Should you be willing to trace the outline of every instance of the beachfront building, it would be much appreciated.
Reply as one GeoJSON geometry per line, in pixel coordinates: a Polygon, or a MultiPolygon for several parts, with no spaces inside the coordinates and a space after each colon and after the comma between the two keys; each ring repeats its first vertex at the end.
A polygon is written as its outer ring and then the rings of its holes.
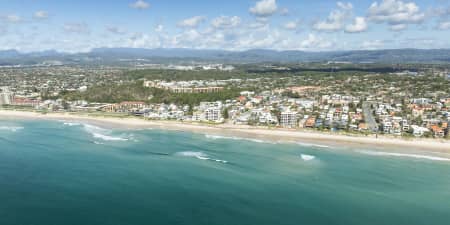
{"type": "Polygon", "coordinates": [[[288,128],[292,128],[297,127],[297,112],[286,111],[281,113],[280,125],[283,127],[288,128]]]}
{"type": "Polygon", "coordinates": [[[404,132],[408,132],[410,130],[410,126],[407,120],[405,119],[404,118],[401,122],[402,127],[402,131],[404,132]]]}
{"type": "Polygon", "coordinates": [[[3,92],[1,93],[0,94],[0,105],[11,105],[13,101],[14,96],[12,92],[3,92]]]}
{"type": "Polygon", "coordinates": [[[310,117],[305,121],[304,126],[306,128],[314,128],[316,124],[316,118],[312,116],[313,117],[310,117]]]}
{"type": "Polygon", "coordinates": [[[425,133],[429,132],[429,129],[425,128],[426,127],[421,127],[416,125],[412,125],[411,128],[414,136],[419,137],[423,136],[425,133]]]}
{"type": "Polygon", "coordinates": [[[217,108],[209,108],[205,110],[204,115],[205,113],[205,118],[207,121],[216,122],[221,122],[223,120],[222,117],[221,110],[217,108]]]}
{"type": "Polygon", "coordinates": [[[387,134],[391,133],[392,130],[393,132],[392,128],[393,130],[393,125],[391,121],[384,121],[382,125],[383,125],[383,132],[387,134]]]}
{"type": "Polygon", "coordinates": [[[433,136],[436,138],[442,138],[446,135],[445,134],[444,130],[440,127],[436,125],[432,125],[434,126],[431,126],[431,131],[433,132],[433,136]]]}
{"type": "Polygon", "coordinates": [[[134,101],[126,101],[116,104],[111,104],[105,105],[102,109],[103,111],[110,112],[133,112],[141,110],[147,107],[145,103],[146,102],[134,101]]]}
{"type": "Polygon", "coordinates": [[[277,124],[278,122],[277,117],[273,115],[269,112],[264,112],[259,115],[258,120],[260,124],[277,124]]]}
{"type": "Polygon", "coordinates": [[[36,108],[40,106],[41,102],[41,101],[36,99],[32,99],[21,97],[14,97],[12,103],[12,105],[17,106],[29,107],[36,108]]]}

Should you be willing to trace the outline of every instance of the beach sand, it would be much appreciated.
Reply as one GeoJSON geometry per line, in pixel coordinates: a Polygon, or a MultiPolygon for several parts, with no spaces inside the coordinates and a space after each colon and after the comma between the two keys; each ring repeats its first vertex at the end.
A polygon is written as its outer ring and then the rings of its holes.
{"type": "Polygon", "coordinates": [[[314,144],[318,146],[346,147],[357,148],[362,150],[371,149],[394,152],[418,152],[438,153],[450,154],[450,144],[449,140],[416,138],[406,139],[400,137],[382,136],[372,136],[336,134],[312,131],[281,129],[223,124],[215,125],[198,124],[194,123],[177,121],[152,121],[139,118],[123,118],[90,116],[81,114],[59,113],[49,113],[45,114],[32,112],[0,110],[0,119],[19,120],[54,120],[83,122],[103,127],[121,129],[146,129],[151,128],[193,132],[207,135],[216,136],[245,138],[270,142],[293,142],[309,144],[314,144]]]}

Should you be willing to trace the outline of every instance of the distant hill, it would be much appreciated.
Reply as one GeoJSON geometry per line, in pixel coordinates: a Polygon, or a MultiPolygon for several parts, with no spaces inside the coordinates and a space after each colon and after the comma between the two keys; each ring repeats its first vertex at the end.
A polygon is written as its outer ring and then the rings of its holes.
{"type": "Polygon", "coordinates": [[[186,49],[152,49],[130,48],[98,48],[86,53],[79,53],[73,54],[50,51],[27,53],[21,53],[15,50],[0,51],[0,65],[33,64],[37,64],[52,60],[60,61],[66,64],[111,64],[116,65],[121,64],[134,63],[138,61],[145,61],[148,63],[170,63],[200,61],[205,62],[238,63],[260,63],[264,62],[283,63],[316,62],[321,62],[336,61],[358,63],[450,63],[450,49],[433,49],[429,50],[417,49],[366,50],[358,51],[340,51],[318,52],[292,51],[280,51],[260,49],[256,49],[245,51],[204,50],[186,49]]]}
{"type": "Polygon", "coordinates": [[[17,50],[3,50],[5,51],[0,51],[0,59],[4,59],[18,57],[21,55],[17,50]]]}

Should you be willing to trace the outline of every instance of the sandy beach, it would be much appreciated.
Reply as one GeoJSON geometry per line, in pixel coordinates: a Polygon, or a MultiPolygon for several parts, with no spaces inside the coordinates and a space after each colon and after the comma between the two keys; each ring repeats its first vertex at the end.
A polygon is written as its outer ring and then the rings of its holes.
{"type": "Polygon", "coordinates": [[[356,147],[363,150],[368,148],[373,149],[408,152],[414,151],[419,152],[427,151],[433,153],[450,153],[450,142],[447,140],[416,138],[410,139],[405,139],[400,137],[382,136],[371,136],[336,134],[299,130],[280,129],[222,124],[218,125],[211,125],[174,121],[151,121],[138,118],[121,118],[92,116],[80,114],[60,113],[49,113],[45,114],[34,112],[0,110],[0,119],[17,120],[54,120],[83,122],[104,127],[120,129],[144,129],[151,128],[192,132],[208,135],[215,135],[229,137],[235,137],[274,142],[295,142],[337,147],[356,147]]]}

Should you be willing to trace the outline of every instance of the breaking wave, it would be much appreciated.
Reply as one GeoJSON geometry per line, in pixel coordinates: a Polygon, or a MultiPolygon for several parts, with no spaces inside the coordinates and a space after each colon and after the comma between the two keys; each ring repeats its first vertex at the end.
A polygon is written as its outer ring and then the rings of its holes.
{"type": "Polygon", "coordinates": [[[92,133],[93,137],[99,139],[101,139],[107,141],[127,141],[130,139],[119,137],[110,136],[98,133],[92,133]]]}
{"type": "Polygon", "coordinates": [[[376,156],[399,157],[403,157],[419,159],[424,159],[436,161],[450,161],[450,158],[439,157],[435,156],[424,155],[414,154],[396,153],[385,152],[369,151],[357,151],[360,153],[368,155],[376,156]]]}
{"type": "Polygon", "coordinates": [[[301,154],[301,156],[302,160],[306,161],[310,161],[315,159],[316,157],[311,155],[301,154]]]}
{"type": "MultiPolygon", "coordinates": [[[[90,134],[93,138],[100,140],[107,141],[129,141],[131,140],[136,141],[138,140],[133,139],[132,135],[125,134],[117,135],[113,135],[113,134],[112,130],[110,130],[95,126],[90,124],[74,122],[70,121],[63,121],[65,120],[59,122],[62,122],[64,126],[72,127],[79,126],[83,128],[83,130],[90,134]]],[[[95,141],[94,144],[101,145],[105,143],[95,141]]]]}
{"type": "Polygon", "coordinates": [[[217,159],[210,158],[208,155],[202,152],[184,151],[186,152],[179,152],[174,155],[185,157],[198,158],[196,159],[212,161],[226,164],[228,161],[217,159]]]}
{"type": "Polygon", "coordinates": [[[63,125],[72,127],[73,126],[81,126],[81,124],[80,123],[68,122],[63,122],[63,125]]]}
{"type": "Polygon", "coordinates": [[[112,136],[112,131],[95,126],[87,124],[83,124],[83,128],[87,133],[91,134],[93,138],[102,140],[107,141],[127,141],[131,139],[122,136],[112,136]]]}
{"type": "Polygon", "coordinates": [[[308,147],[324,148],[329,148],[329,146],[325,145],[314,144],[310,143],[298,142],[295,143],[301,146],[308,147]]]}
{"type": "Polygon", "coordinates": [[[274,144],[274,142],[271,142],[258,139],[246,138],[237,137],[229,136],[210,135],[205,135],[206,138],[215,140],[220,139],[237,140],[249,141],[259,143],[267,143],[274,144]]]}
{"type": "Polygon", "coordinates": [[[24,127],[12,126],[0,126],[0,131],[4,131],[17,132],[23,129],[24,129],[24,127]]]}

